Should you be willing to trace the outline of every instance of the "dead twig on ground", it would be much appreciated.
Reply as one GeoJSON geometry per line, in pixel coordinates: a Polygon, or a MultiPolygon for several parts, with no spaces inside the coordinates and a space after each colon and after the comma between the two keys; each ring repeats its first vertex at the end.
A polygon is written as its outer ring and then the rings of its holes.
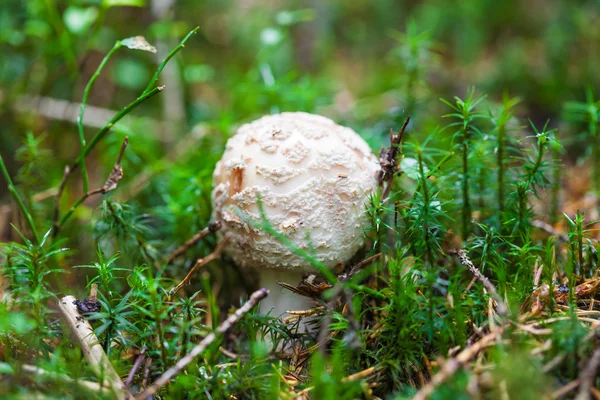
{"type": "Polygon", "coordinates": [[[205,351],[207,347],[213,343],[217,338],[225,333],[241,320],[257,303],[268,295],[267,289],[259,289],[252,294],[247,302],[232,314],[218,327],[216,331],[211,333],[207,336],[186,355],[182,358],[172,367],[164,373],[152,384],[140,394],[136,396],[136,399],[145,399],[155,394],[161,387],[165,385],[178,374],[184,370],[194,359],[205,351]]]}
{"type": "Polygon", "coordinates": [[[471,272],[483,285],[490,294],[496,303],[497,307],[497,311],[499,315],[503,316],[507,315],[509,310],[506,304],[502,298],[498,293],[496,287],[477,269],[469,258],[466,251],[462,249],[457,252],[461,264],[471,271],[471,272]]]}
{"type": "Polygon", "coordinates": [[[73,336],[77,341],[82,351],[84,356],[101,382],[106,382],[114,393],[119,399],[126,399],[131,397],[117,373],[110,362],[92,328],[86,319],[80,315],[76,304],[76,300],[74,296],[69,295],[62,298],[58,304],[62,316],[73,336]]]}
{"type": "Polygon", "coordinates": [[[600,364],[600,347],[597,347],[593,353],[587,365],[581,373],[578,380],[580,381],[580,389],[578,394],[576,400],[590,400],[590,392],[600,364]]]}
{"type": "Polygon", "coordinates": [[[502,327],[493,332],[489,333],[456,355],[456,357],[446,360],[441,367],[437,374],[432,377],[429,383],[421,388],[413,398],[413,400],[425,400],[428,396],[432,394],[434,390],[457,372],[461,368],[465,365],[482,350],[494,344],[502,333],[503,329],[502,327]]]}
{"type": "Polygon", "coordinates": [[[214,251],[207,256],[203,258],[199,258],[191,269],[182,281],[174,288],[170,292],[172,295],[178,291],[190,281],[192,277],[198,270],[212,261],[218,258],[221,254],[225,246],[228,242],[230,240],[229,236],[225,236],[217,246],[214,251]]]}
{"type": "Polygon", "coordinates": [[[96,382],[78,379],[74,379],[67,375],[53,371],[49,371],[32,365],[24,364],[19,367],[19,371],[27,373],[43,379],[47,379],[68,384],[74,384],[95,393],[102,392],[110,392],[111,388],[107,386],[103,386],[96,382]]]}
{"type": "Polygon", "coordinates": [[[210,233],[213,233],[221,229],[222,225],[221,221],[217,220],[210,223],[209,226],[203,229],[188,240],[167,256],[166,263],[168,265],[175,259],[180,256],[205,237],[210,233]]]}
{"type": "Polygon", "coordinates": [[[125,382],[125,387],[129,389],[130,386],[136,373],[145,359],[145,354],[147,350],[147,346],[143,346],[143,347],[134,364],[128,375],[128,376],[125,382]]]}

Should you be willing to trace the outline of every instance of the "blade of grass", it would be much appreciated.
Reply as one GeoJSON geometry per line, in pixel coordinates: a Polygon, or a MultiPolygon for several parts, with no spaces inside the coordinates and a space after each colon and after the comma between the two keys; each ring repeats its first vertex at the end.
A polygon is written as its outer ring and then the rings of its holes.
{"type": "MultiPolygon", "coordinates": [[[[88,82],[84,91],[83,98],[80,107],[80,111],[77,120],[77,124],[81,149],[82,154],[86,147],[86,143],[83,126],[83,119],[89,95],[94,84],[107,62],[112,56],[122,45],[121,41],[117,41],[111,49],[106,55],[88,82]]],[[[89,189],[88,177],[87,174],[85,160],[85,156],[79,158],[81,159],[79,163],[83,179],[83,192],[87,193],[89,189]]]]}
{"type": "Polygon", "coordinates": [[[9,191],[17,203],[19,208],[26,220],[31,230],[36,244],[40,244],[40,239],[31,214],[25,205],[22,199],[18,193],[6,168],[5,164],[1,155],[0,156],[0,167],[5,178],[8,184],[9,191]]]}

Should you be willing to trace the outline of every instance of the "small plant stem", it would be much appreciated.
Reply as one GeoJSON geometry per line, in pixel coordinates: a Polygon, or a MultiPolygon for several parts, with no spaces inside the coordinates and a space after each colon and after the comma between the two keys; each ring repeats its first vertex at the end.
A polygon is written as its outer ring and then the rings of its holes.
{"type": "Polygon", "coordinates": [[[164,68],[171,58],[175,55],[182,49],[185,47],[185,43],[195,34],[196,34],[200,27],[196,27],[186,35],[181,41],[165,58],[162,62],[157,69],[155,73],[142,95],[152,90],[157,81],[160,74],[164,68]]]}
{"type": "Polygon", "coordinates": [[[259,289],[251,295],[248,301],[232,314],[218,327],[216,331],[211,333],[207,336],[186,355],[179,360],[176,364],[162,375],[151,385],[144,391],[140,394],[136,396],[136,399],[145,399],[156,394],[161,387],[165,385],[178,374],[182,372],[194,359],[205,351],[217,338],[225,333],[235,326],[244,316],[264,298],[268,295],[268,291],[264,289],[259,289]]]}
{"type": "Polygon", "coordinates": [[[585,272],[582,270],[584,266],[583,245],[583,222],[584,218],[583,214],[579,211],[577,211],[576,220],[575,218],[576,224],[577,239],[578,257],[578,268],[577,273],[581,275],[585,272]]]}
{"type": "Polygon", "coordinates": [[[497,197],[498,201],[498,216],[499,226],[502,226],[504,207],[504,178],[505,172],[504,168],[505,136],[506,131],[504,123],[501,123],[498,127],[497,161],[498,169],[497,183],[498,189],[497,197]]]}
{"type": "Polygon", "coordinates": [[[166,351],[165,339],[164,332],[162,326],[162,308],[160,299],[155,287],[153,287],[150,289],[152,301],[154,302],[155,309],[154,312],[154,322],[156,326],[156,332],[162,360],[163,366],[166,370],[169,366],[168,361],[168,357],[166,351]]]}
{"type": "Polygon", "coordinates": [[[87,199],[92,196],[98,194],[105,194],[114,189],[123,175],[122,168],[120,164],[126,148],[129,142],[129,138],[125,137],[118,156],[111,173],[105,184],[101,187],[91,191],[88,191],[81,196],[63,216],[57,224],[55,222],[54,231],[55,236],[60,229],[72,215],[77,208],[87,199]]]}
{"type": "Polygon", "coordinates": [[[545,145],[543,144],[539,144],[538,150],[535,163],[533,168],[530,173],[529,178],[527,182],[527,188],[528,190],[531,186],[535,177],[535,176],[539,170],[542,164],[544,153],[545,155],[545,145]]]}
{"type": "Polygon", "coordinates": [[[418,149],[417,154],[419,166],[420,180],[422,182],[423,198],[424,205],[423,210],[423,227],[424,239],[426,248],[426,252],[430,269],[433,265],[433,256],[429,239],[429,214],[430,200],[427,182],[427,178],[424,169],[422,154],[418,149]]]}
{"type": "MultiPolygon", "coordinates": [[[[129,113],[140,104],[161,92],[164,88],[164,86],[159,86],[143,94],[124,108],[112,118],[90,141],[77,159],[76,164],[80,164],[80,159],[87,156],[93,149],[99,141],[103,139],[116,123],[129,113]]],[[[75,168],[75,166],[71,167],[71,173],[75,168]]]]}
{"type": "Polygon", "coordinates": [[[468,155],[468,144],[469,126],[466,120],[463,124],[461,139],[462,155],[462,194],[463,198],[462,229],[462,234],[463,240],[466,240],[469,234],[469,225],[471,214],[471,209],[469,197],[468,155]]]}
{"type": "Polygon", "coordinates": [[[558,146],[552,146],[552,156],[555,164],[553,172],[552,189],[551,198],[550,217],[550,221],[553,226],[558,220],[559,208],[560,184],[561,176],[560,157],[559,150],[558,146]]]}
{"type": "Polygon", "coordinates": [[[36,227],[31,214],[16,189],[10,176],[3,160],[2,156],[0,154],[0,168],[7,182],[9,191],[16,202],[20,210],[27,222],[31,230],[34,240],[35,244],[40,244],[40,239],[36,227]]]}
{"type": "Polygon", "coordinates": [[[593,141],[593,150],[592,148],[593,156],[593,163],[592,172],[593,176],[592,181],[592,186],[595,191],[600,191],[600,139],[597,128],[598,126],[598,117],[596,107],[594,107],[589,111],[590,117],[588,124],[588,129],[593,141]]]}
{"type": "MultiPolygon", "coordinates": [[[[86,142],[84,134],[83,123],[83,119],[90,92],[96,80],[109,59],[122,45],[120,41],[117,41],[103,59],[98,67],[88,82],[84,91],[83,98],[80,107],[80,111],[77,119],[77,123],[81,148],[82,154],[86,146],[86,142]]],[[[88,178],[86,169],[85,156],[81,157],[79,163],[83,179],[83,189],[84,193],[88,193],[89,187],[88,178]]]]}

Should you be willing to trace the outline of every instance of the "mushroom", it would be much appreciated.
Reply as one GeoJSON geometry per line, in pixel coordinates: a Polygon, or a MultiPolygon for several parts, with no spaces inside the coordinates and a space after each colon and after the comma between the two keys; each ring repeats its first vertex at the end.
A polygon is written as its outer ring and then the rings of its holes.
{"type": "Polygon", "coordinates": [[[228,140],[225,151],[213,174],[214,189],[212,193],[213,217],[223,222],[221,234],[230,238],[225,250],[240,267],[254,267],[260,275],[260,285],[270,291],[270,295],[261,304],[261,313],[279,316],[289,310],[306,309],[312,307],[308,299],[278,287],[277,280],[294,285],[300,283],[303,273],[315,272],[309,261],[295,254],[277,239],[255,227],[262,220],[258,204],[260,195],[264,213],[270,224],[298,247],[305,249],[328,268],[349,260],[364,243],[364,230],[368,225],[364,202],[376,187],[377,160],[364,140],[350,128],[340,126],[325,117],[299,112],[266,116],[240,127],[235,135],[228,140]]]}

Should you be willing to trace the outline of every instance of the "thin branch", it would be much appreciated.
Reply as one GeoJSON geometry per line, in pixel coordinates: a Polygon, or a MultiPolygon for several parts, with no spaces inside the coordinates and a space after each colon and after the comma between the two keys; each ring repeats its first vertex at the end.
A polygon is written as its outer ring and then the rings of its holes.
{"type": "Polygon", "coordinates": [[[53,371],[49,371],[32,365],[25,364],[20,367],[19,371],[28,373],[40,378],[53,380],[59,382],[70,384],[75,384],[85,389],[95,393],[102,392],[110,392],[110,387],[100,385],[99,383],[78,379],[74,379],[67,375],[53,371]]]}
{"type": "Polygon", "coordinates": [[[225,236],[217,246],[214,251],[207,256],[203,258],[199,258],[183,280],[174,288],[171,291],[171,293],[175,293],[178,291],[190,281],[192,277],[198,270],[212,261],[218,258],[226,245],[230,239],[230,236],[225,236]]]}
{"type": "Polygon", "coordinates": [[[210,223],[209,226],[203,229],[188,240],[182,245],[168,255],[166,262],[167,265],[171,263],[175,259],[180,256],[196,244],[210,233],[216,232],[221,229],[222,225],[221,221],[217,220],[210,223]]]}
{"type": "Polygon", "coordinates": [[[377,179],[381,187],[385,186],[382,196],[381,195],[382,200],[387,198],[392,188],[394,178],[398,169],[398,155],[402,152],[401,147],[404,134],[411,117],[408,116],[398,134],[394,134],[390,129],[390,146],[387,148],[383,148],[380,153],[380,171],[378,172],[377,179]]]}
{"type": "Polygon", "coordinates": [[[428,384],[421,388],[413,398],[413,400],[425,400],[434,392],[435,388],[442,384],[457,372],[461,368],[465,365],[482,350],[494,344],[497,338],[502,333],[502,328],[488,334],[459,353],[455,357],[445,361],[438,373],[433,376],[428,384]]]}
{"type": "MultiPolygon", "coordinates": [[[[116,123],[140,104],[161,92],[164,88],[164,86],[159,86],[144,94],[139,97],[124,108],[109,121],[90,141],[76,161],[77,165],[80,161],[80,157],[86,157],[93,149],[100,140],[103,139],[116,123]]],[[[71,170],[75,169],[72,165],[71,170]]]]}
{"type": "Polygon", "coordinates": [[[154,75],[146,88],[143,93],[148,92],[156,83],[160,74],[166,65],[172,57],[185,47],[185,43],[199,30],[199,26],[197,26],[185,36],[182,40],[167,56],[159,66],[156,71],[154,75]]]}
{"type": "Polygon", "coordinates": [[[80,315],[76,305],[76,300],[74,296],[69,295],[62,298],[58,304],[59,309],[66,323],[80,347],[86,359],[101,382],[107,382],[116,396],[120,399],[126,399],[132,396],[126,390],[124,385],[120,377],[115,370],[103,349],[90,324],[80,315]]]}
{"type": "Polygon", "coordinates": [[[590,392],[600,364],[600,347],[597,347],[593,353],[587,365],[580,375],[578,379],[580,382],[580,388],[576,400],[590,400],[590,392]]]}
{"type": "Polygon", "coordinates": [[[507,315],[509,310],[506,304],[502,298],[498,293],[496,287],[477,269],[469,258],[466,251],[462,249],[457,252],[461,264],[471,271],[471,272],[483,285],[490,294],[497,304],[497,308],[498,314],[503,316],[507,315]]]}
{"type": "Polygon", "coordinates": [[[212,332],[207,336],[186,355],[182,358],[172,367],[168,370],[143,392],[135,397],[138,399],[146,399],[158,392],[161,387],[169,383],[173,378],[184,370],[194,359],[205,351],[207,347],[211,345],[217,338],[227,332],[236,324],[254,307],[258,304],[258,302],[267,296],[269,292],[264,288],[256,291],[251,295],[248,301],[232,314],[217,328],[216,332],[212,332]]]}
{"type": "Polygon", "coordinates": [[[147,346],[143,346],[143,347],[134,364],[128,375],[128,376],[125,382],[125,387],[129,389],[129,388],[138,369],[139,369],[145,358],[145,354],[147,350],[147,346]]]}
{"type": "MultiPolygon", "coordinates": [[[[85,193],[78,199],[61,219],[58,223],[55,222],[53,234],[56,236],[60,229],[72,215],[76,209],[90,197],[99,194],[104,194],[115,189],[119,181],[123,176],[123,170],[121,164],[120,164],[126,148],[128,145],[129,138],[125,137],[117,159],[109,176],[102,187],[96,189],[85,193]]],[[[58,216],[57,212],[55,215],[58,216]]]]}

